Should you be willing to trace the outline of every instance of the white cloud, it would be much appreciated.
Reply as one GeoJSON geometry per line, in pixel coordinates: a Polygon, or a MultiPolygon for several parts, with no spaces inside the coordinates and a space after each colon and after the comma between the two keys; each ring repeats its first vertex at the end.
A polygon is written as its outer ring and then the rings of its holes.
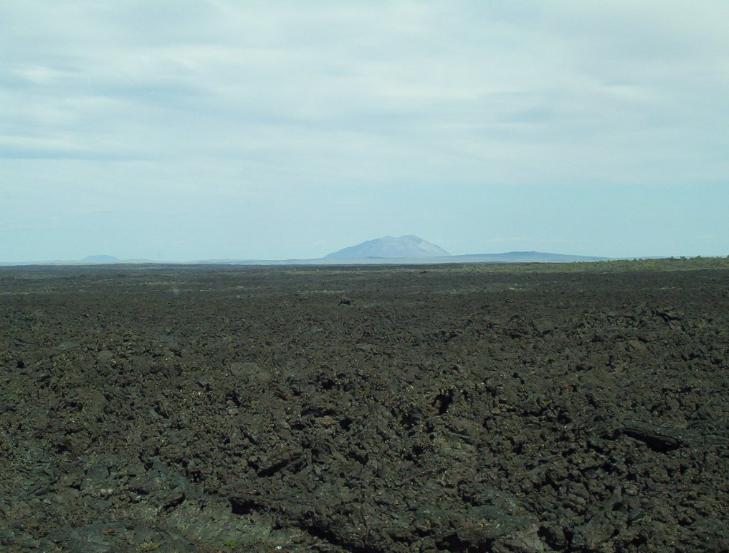
{"type": "MultiPolygon", "coordinates": [[[[472,181],[479,171],[469,162],[475,154],[490,161],[483,173],[507,177],[516,158],[543,150],[559,158],[569,158],[574,147],[591,149],[593,154],[639,169],[638,178],[659,179],[649,148],[650,165],[642,166],[630,141],[652,138],[663,128],[679,129],[689,139],[679,148],[690,149],[719,110],[728,113],[726,64],[729,42],[716,19],[726,11],[725,4],[710,1],[688,11],[688,4],[616,2],[608,5],[580,2],[533,3],[475,2],[432,3],[398,2],[384,4],[327,2],[301,3],[217,2],[197,3],[49,4],[44,2],[10,3],[2,11],[11,28],[0,41],[9,58],[3,63],[5,104],[11,108],[3,123],[13,129],[2,141],[20,151],[33,145],[17,135],[20,129],[37,137],[38,149],[47,149],[46,142],[113,158],[111,148],[139,156],[247,158],[263,170],[278,157],[341,155],[340,175],[358,175],[374,161],[412,164],[401,172],[419,178],[418,154],[442,166],[437,175],[472,181]],[[629,148],[607,142],[605,136],[619,136],[629,148]],[[464,152],[462,160],[453,145],[464,152]]],[[[550,172],[523,176],[528,180],[571,178],[568,159],[564,170],[549,157],[550,172]]],[[[300,172],[315,170],[303,159],[300,172]]],[[[628,176],[618,171],[612,178],[620,181],[628,176]]]]}

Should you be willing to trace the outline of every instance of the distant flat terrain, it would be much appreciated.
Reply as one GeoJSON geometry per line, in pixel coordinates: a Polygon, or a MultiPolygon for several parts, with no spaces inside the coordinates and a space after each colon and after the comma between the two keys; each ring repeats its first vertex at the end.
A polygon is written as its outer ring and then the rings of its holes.
{"type": "Polygon", "coordinates": [[[486,551],[540,553],[556,551],[725,551],[729,546],[729,259],[678,260],[563,264],[254,267],[186,266],[13,267],[0,270],[0,549],[9,551],[336,552],[486,551]]]}

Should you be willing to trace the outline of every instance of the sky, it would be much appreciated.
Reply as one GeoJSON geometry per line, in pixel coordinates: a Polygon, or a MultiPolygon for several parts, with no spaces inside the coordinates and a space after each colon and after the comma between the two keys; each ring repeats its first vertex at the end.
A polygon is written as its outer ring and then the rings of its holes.
{"type": "Polygon", "coordinates": [[[729,254],[729,1],[612,0],[284,1],[166,0],[70,1],[6,0],[0,3],[0,262],[76,259],[99,254],[157,261],[314,258],[355,243],[385,235],[417,234],[455,254],[532,250],[616,257],[729,254]]]}

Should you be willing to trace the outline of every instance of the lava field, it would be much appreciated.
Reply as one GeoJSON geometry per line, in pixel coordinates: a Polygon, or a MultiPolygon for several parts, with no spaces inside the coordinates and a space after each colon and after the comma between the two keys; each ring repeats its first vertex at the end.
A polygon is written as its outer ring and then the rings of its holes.
{"type": "Polygon", "coordinates": [[[98,266],[0,268],[0,550],[11,552],[375,552],[729,552],[729,268],[635,263],[574,265],[345,267],[98,266]]]}

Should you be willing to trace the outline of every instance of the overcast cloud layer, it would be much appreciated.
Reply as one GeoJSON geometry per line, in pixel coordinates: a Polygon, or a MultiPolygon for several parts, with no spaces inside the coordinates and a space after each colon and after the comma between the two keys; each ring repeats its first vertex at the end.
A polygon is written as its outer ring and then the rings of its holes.
{"type": "Polygon", "coordinates": [[[395,2],[47,1],[10,0],[0,3],[0,261],[71,258],[104,252],[122,257],[161,259],[316,257],[348,244],[386,234],[418,234],[455,253],[535,249],[602,255],[728,254],[729,242],[729,5],[725,0],[680,1],[487,1],[395,2]]]}

